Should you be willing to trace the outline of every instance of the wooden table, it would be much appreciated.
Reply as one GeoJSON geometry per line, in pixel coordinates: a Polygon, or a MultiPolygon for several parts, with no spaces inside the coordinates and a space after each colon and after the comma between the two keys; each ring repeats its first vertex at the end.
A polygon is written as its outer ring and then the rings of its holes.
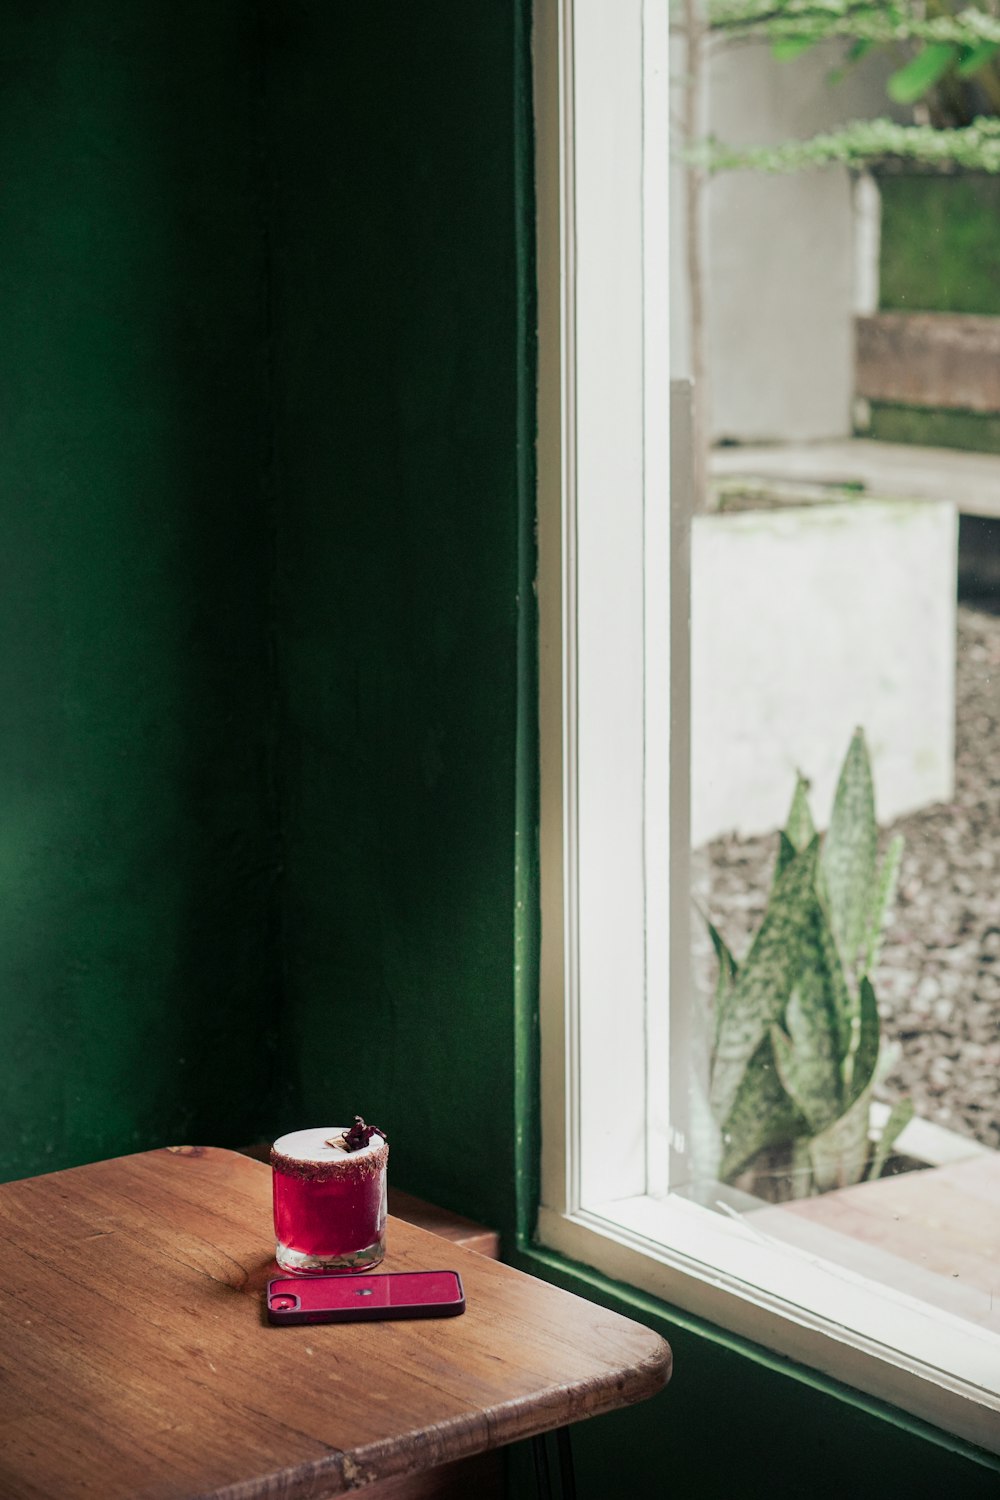
{"type": "Polygon", "coordinates": [[[25,1500],[66,1500],[81,1495],[103,1499],[320,1500],[362,1486],[374,1498],[412,1492],[412,1475],[654,1395],[669,1379],[671,1356],[665,1341],[638,1324],[393,1218],[389,1221],[386,1270],[450,1267],[462,1274],[469,1310],[447,1320],[275,1328],[265,1322],[262,1293],[274,1266],[269,1168],[225,1149],[182,1147],[144,1153],[0,1186],[0,1374],[0,1495],[25,1500]]]}

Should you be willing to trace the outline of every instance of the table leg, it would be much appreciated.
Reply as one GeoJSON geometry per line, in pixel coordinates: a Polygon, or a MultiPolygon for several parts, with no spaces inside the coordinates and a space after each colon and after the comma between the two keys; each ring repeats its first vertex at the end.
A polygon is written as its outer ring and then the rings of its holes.
{"type": "MultiPolygon", "coordinates": [[[[576,1500],[575,1478],[569,1428],[563,1427],[555,1432],[559,1479],[560,1500],[576,1500]]],[[[554,1500],[546,1434],[540,1434],[531,1439],[535,1474],[536,1490],[539,1500],[554,1500]]]]}
{"type": "Polygon", "coordinates": [[[561,1427],[555,1432],[559,1464],[559,1469],[563,1500],[576,1500],[576,1490],[570,1432],[569,1427],[561,1427]]]}
{"type": "Polygon", "coordinates": [[[531,1439],[534,1466],[536,1491],[539,1500],[552,1500],[552,1491],[545,1434],[538,1434],[531,1439]]]}

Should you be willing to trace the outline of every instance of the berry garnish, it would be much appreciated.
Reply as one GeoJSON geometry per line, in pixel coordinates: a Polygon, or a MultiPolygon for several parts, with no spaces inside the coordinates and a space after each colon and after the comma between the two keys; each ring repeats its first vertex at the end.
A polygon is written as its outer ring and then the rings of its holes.
{"type": "Polygon", "coordinates": [[[385,1138],[384,1132],[377,1127],[365,1124],[363,1118],[356,1115],[354,1125],[340,1135],[329,1140],[327,1144],[352,1152],[360,1151],[369,1145],[373,1136],[379,1136],[384,1142],[385,1138]]]}

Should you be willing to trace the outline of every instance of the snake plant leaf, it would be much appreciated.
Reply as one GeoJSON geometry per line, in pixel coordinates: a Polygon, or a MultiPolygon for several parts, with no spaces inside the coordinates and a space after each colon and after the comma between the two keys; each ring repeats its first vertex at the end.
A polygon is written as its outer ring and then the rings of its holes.
{"type": "Polygon", "coordinates": [[[713,1027],[714,1045],[717,1041],[722,1022],[722,1018],[738,972],[738,965],[729,948],[716,927],[711,922],[705,920],[716,955],[718,967],[713,1006],[714,1023],[713,1027]]]}
{"type": "Polygon", "coordinates": [[[809,1127],[784,1090],[776,1069],[769,1038],[764,1038],[743,1073],[734,1103],[722,1130],[723,1155],[719,1170],[721,1180],[730,1181],[765,1147],[798,1138],[808,1137],[809,1127]]]}
{"type": "Polygon", "coordinates": [[[873,1181],[880,1177],[894,1145],[900,1134],[913,1116],[914,1108],[911,1098],[903,1098],[894,1105],[884,1126],[873,1156],[867,1179],[873,1181]]]}
{"type": "Polygon", "coordinates": [[[795,850],[800,853],[810,844],[816,832],[808,801],[809,781],[798,772],[796,786],[784,831],[795,850]]]}
{"type": "Polygon", "coordinates": [[[773,1024],[782,1016],[800,971],[802,942],[813,920],[819,840],[815,837],[805,850],[796,856],[775,885],[766,914],[747,956],[740,967],[722,1013],[715,1050],[710,1096],[714,1116],[724,1122],[732,1110],[744,1071],[773,1024]]]}
{"type": "Polygon", "coordinates": [[[738,965],[730,949],[714,924],[709,921],[705,921],[720,968],[720,975],[724,974],[727,979],[735,979],[738,969],[738,965]]]}
{"type": "Polygon", "coordinates": [[[896,835],[887,850],[875,882],[864,945],[863,973],[872,974],[878,961],[886,923],[896,894],[904,844],[903,835],[896,835]]]}
{"type": "Polygon", "coordinates": [[[821,868],[817,873],[817,913],[815,922],[809,933],[809,940],[814,946],[812,963],[824,973],[830,990],[837,1019],[838,1051],[842,1072],[844,1060],[848,1057],[858,1031],[859,1000],[857,990],[849,983],[830,917],[829,898],[821,868]]]}
{"type": "Polygon", "coordinates": [[[797,850],[785,832],[781,831],[779,835],[779,846],[772,886],[776,883],[784,871],[796,856],[797,850]]]}
{"type": "Polygon", "coordinates": [[[792,1198],[799,1199],[810,1196],[813,1190],[814,1173],[809,1149],[810,1139],[804,1136],[792,1142],[787,1176],[792,1198]]]}
{"type": "Polygon", "coordinates": [[[859,728],[853,736],[840,774],[821,860],[824,890],[829,902],[829,913],[835,937],[846,966],[852,970],[867,929],[875,867],[877,836],[871,768],[863,733],[859,728]]]}
{"type": "Polygon", "coordinates": [[[891,99],[898,104],[913,104],[923,97],[943,76],[959,57],[959,48],[955,43],[941,42],[927,45],[903,67],[892,74],[887,82],[886,89],[891,99]]]}
{"type": "Polygon", "coordinates": [[[807,960],[804,964],[798,982],[792,991],[784,1018],[785,1029],[778,1025],[772,1026],[770,1036],[776,1068],[783,1087],[813,1132],[822,1131],[843,1112],[842,1071],[839,1044],[839,1021],[828,977],[823,970],[807,960]]]}
{"type": "Polygon", "coordinates": [[[808,802],[809,782],[798,772],[796,786],[785,828],[779,835],[779,848],[774,877],[775,883],[796,855],[808,846],[816,832],[808,802]]]}
{"type": "Polygon", "coordinates": [[[863,1091],[869,1090],[874,1080],[878,1064],[880,1041],[880,1020],[875,993],[867,975],[861,979],[859,989],[859,1007],[856,1040],[848,1056],[844,1070],[845,1096],[852,1101],[858,1098],[863,1091]]]}
{"type": "Polygon", "coordinates": [[[815,1135],[808,1144],[813,1170],[814,1187],[819,1192],[854,1185],[862,1180],[871,1150],[868,1134],[871,1095],[869,1090],[861,1094],[839,1118],[825,1130],[815,1135]]]}

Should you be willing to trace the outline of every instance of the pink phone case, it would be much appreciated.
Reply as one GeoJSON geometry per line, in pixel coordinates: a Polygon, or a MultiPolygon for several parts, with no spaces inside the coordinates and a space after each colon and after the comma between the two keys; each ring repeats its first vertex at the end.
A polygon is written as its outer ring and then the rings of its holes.
{"type": "Polygon", "coordinates": [[[420,1272],[273,1278],[267,1285],[267,1312],[269,1321],[276,1325],[456,1316],[465,1310],[464,1290],[459,1275],[452,1271],[420,1272]]]}

